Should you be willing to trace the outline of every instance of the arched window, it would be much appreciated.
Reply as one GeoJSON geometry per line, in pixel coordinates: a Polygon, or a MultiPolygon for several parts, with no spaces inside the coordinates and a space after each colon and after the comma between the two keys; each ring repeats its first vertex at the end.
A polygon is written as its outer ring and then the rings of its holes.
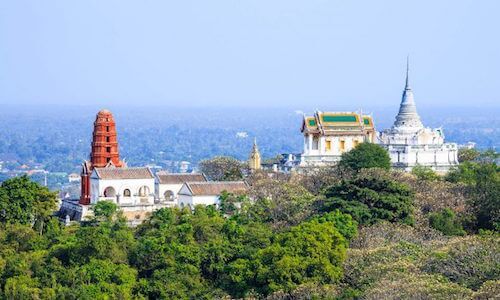
{"type": "Polygon", "coordinates": [[[107,187],[104,191],[104,196],[107,197],[116,197],[116,192],[114,188],[110,186],[111,187],[107,187]]]}
{"type": "Polygon", "coordinates": [[[164,194],[164,196],[165,200],[169,201],[173,201],[174,199],[174,195],[173,191],[169,190],[167,190],[164,194]]]}
{"type": "Polygon", "coordinates": [[[149,195],[149,188],[147,186],[143,186],[139,189],[139,193],[138,193],[140,197],[144,197],[149,195]]]}
{"type": "Polygon", "coordinates": [[[123,196],[126,197],[131,197],[131,193],[130,189],[125,189],[123,192],[123,196]]]}

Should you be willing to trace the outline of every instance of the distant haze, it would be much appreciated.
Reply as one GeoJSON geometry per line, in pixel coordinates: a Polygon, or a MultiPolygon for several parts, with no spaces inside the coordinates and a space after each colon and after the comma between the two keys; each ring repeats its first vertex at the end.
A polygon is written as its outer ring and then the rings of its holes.
{"type": "Polygon", "coordinates": [[[457,106],[498,107],[500,102],[498,89],[500,85],[500,0],[470,1],[445,0],[403,1],[253,0],[239,1],[93,0],[79,1],[57,0],[37,1],[13,0],[0,2],[0,104],[72,104],[96,107],[142,106],[195,107],[227,106],[288,107],[295,109],[323,109],[377,107],[392,107],[391,115],[397,108],[404,82],[406,55],[410,54],[410,80],[419,107],[446,107],[457,106]]]}

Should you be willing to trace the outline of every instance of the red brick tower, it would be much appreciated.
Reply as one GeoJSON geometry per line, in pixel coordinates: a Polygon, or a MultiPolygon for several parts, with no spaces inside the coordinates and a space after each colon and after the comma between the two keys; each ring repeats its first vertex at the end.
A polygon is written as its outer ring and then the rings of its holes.
{"type": "Polygon", "coordinates": [[[93,138],[91,145],[90,161],[85,161],[83,164],[81,176],[81,191],[80,204],[86,205],[90,204],[90,178],[93,168],[99,168],[111,166],[118,167],[123,167],[124,163],[120,161],[117,138],[116,127],[114,119],[111,112],[105,109],[98,112],[94,123],[93,138]]]}

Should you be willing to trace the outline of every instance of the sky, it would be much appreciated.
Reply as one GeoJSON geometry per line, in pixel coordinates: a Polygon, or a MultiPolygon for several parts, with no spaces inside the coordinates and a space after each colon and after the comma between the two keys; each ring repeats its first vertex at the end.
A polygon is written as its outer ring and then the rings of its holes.
{"type": "Polygon", "coordinates": [[[343,107],[398,106],[403,88],[407,55],[410,55],[410,81],[415,93],[417,105],[424,107],[500,107],[500,17],[500,0],[343,1],[327,0],[267,0],[229,1],[105,0],[0,0],[0,107],[10,105],[89,105],[103,107],[132,106],[203,107],[290,107],[304,110],[343,107]]]}

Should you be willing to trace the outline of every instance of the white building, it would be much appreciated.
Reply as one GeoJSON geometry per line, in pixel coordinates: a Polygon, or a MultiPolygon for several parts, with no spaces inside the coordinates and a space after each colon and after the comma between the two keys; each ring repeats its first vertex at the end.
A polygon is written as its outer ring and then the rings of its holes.
{"type": "Polygon", "coordinates": [[[145,167],[133,168],[121,168],[107,167],[105,168],[95,168],[92,173],[90,178],[91,186],[91,204],[95,204],[99,201],[106,200],[111,201],[121,206],[125,205],[148,204],[154,204],[154,176],[150,169],[145,167]]]}
{"type": "Polygon", "coordinates": [[[380,133],[380,142],[388,151],[394,168],[410,171],[414,167],[418,165],[429,167],[437,172],[442,173],[446,172],[452,167],[458,165],[458,148],[456,143],[445,143],[445,138],[442,128],[435,129],[424,127],[417,112],[412,89],[410,88],[408,80],[408,65],[407,67],[406,82],[398,115],[392,127],[380,133]]]}
{"type": "Polygon", "coordinates": [[[155,193],[158,201],[163,202],[175,204],[177,203],[178,193],[185,182],[203,182],[207,181],[206,177],[201,173],[169,173],[162,171],[156,173],[155,180],[155,193]]]}
{"type": "Polygon", "coordinates": [[[236,181],[232,182],[185,182],[178,194],[178,203],[180,207],[184,207],[188,206],[193,208],[197,205],[213,205],[220,206],[220,196],[223,191],[235,194],[243,194],[247,191],[248,187],[246,183],[242,181],[236,181]]]}
{"type": "Polygon", "coordinates": [[[342,154],[349,151],[361,143],[366,142],[374,142],[376,135],[372,117],[355,112],[322,112],[318,111],[312,116],[304,116],[301,129],[304,136],[304,146],[300,164],[301,167],[307,167],[322,166],[337,163],[340,159],[342,154]]]}

